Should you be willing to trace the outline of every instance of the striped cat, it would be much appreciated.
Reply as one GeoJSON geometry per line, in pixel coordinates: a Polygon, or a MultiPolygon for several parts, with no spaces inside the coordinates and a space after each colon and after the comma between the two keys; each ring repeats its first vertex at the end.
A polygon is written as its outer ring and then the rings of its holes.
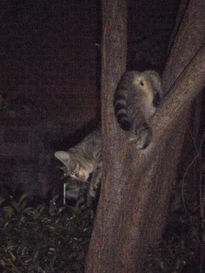
{"type": "Polygon", "coordinates": [[[90,177],[91,177],[89,184],[87,196],[87,203],[90,204],[95,198],[99,188],[101,180],[102,174],[102,167],[101,144],[101,137],[100,128],[91,133],[83,139],[83,141],[66,151],[59,151],[55,152],[54,156],[63,163],[64,167],[63,168],[65,176],[69,176],[76,180],[80,182],[84,182],[84,183],[88,182],[90,177]]]}
{"type": "Polygon", "coordinates": [[[162,91],[161,80],[159,74],[154,71],[148,70],[143,72],[133,71],[129,71],[124,74],[121,79],[115,92],[113,104],[114,104],[115,114],[121,128],[127,132],[128,139],[131,141],[136,141],[136,149],[145,149],[149,144],[151,140],[152,136],[152,132],[149,126],[149,121],[151,117],[155,114],[156,110],[160,103],[162,98],[162,91]]]}

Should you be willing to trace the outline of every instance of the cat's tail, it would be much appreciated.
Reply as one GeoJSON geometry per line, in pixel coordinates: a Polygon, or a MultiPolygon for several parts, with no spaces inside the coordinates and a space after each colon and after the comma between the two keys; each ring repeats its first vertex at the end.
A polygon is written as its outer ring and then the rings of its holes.
{"type": "Polygon", "coordinates": [[[128,131],[129,131],[131,126],[128,115],[127,110],[127,100],[129,89],[128,91],[129,85],[129,81],[130,81],[128,73],[125,73],[118,84],[117,89],[115,90],[113,103],[114,107],[115,115],[120,126],[123,130],[128,131]]]}

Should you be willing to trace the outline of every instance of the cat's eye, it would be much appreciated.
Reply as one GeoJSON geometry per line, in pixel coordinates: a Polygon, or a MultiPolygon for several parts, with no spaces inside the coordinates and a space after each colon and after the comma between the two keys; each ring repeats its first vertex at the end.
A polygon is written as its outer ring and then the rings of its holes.
{"type": "Polygon", "coordinates": [[[143,86],[144,86],[144,82],[142,81],[140,81],[140,85],[143,86]]]}

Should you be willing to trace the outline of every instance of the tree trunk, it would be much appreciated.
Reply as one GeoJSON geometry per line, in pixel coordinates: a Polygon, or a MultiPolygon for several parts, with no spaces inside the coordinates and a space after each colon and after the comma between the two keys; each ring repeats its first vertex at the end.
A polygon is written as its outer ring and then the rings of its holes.
{"type": "Polygon", "coordinates": [[[122,73],[125,69],[126,43],[126,15],[125,0],[102,1],[103,19],[102,58],[102,76],[101,83],[103,151],[104,174],[101,188],[101,192],[92,236],[89,248],[85,270],[86,273],[141,273],[147,248],[150,244],[154,244],[161,237],[166,220],[166,215],[172,184],[175,179],[176,171],[185,132],[188,110],[191,102],[202,89],[205,83],[205,47],[201,46],[205,39],[205,4],[203,0],[191,0],[188,7],[174,44],[171,51],[171,55],[164,73],[164,87],[167,92],[172,86],[172,91],[168,95],[152,121],[153,137],[151,145],[144,151],[137,151],[134,144],[129,144],[124,134],[119,128],[115,120],[112,103],[113,94],[122,73]]]}

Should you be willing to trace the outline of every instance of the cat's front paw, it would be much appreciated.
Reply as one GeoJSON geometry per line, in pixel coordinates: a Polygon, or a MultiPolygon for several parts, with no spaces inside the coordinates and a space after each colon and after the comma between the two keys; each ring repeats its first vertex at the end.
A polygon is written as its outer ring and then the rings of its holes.
{"type": "Polygon", "coordinates": [[[136,136],[137,136],[137,139],[136,146],[138,150],[144,149],[150,144],[152,137],[152,132],[151,128],[146,126],[147,127],[144,127],[138,128],[136,136]]]}
{"type": "Polygon", "coordinates": [[[127,135],[129,142],[135,142],[137,150],[145,149],[150,143],[152,138],[152,131],[150,127],[146,124],[144,124],[144,125],[140,127],[135,130],[135,134],[132,132],[127,132],[127,135]]]}

